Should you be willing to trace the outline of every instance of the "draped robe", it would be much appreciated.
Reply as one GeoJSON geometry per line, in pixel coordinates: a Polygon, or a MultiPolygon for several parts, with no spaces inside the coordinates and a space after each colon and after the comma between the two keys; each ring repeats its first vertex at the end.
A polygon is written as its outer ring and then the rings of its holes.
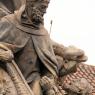
{"type": "Polygon", "coordinates": [[[55,56],[52,45],[50,38],[50,37],[47,31],[44,27],[43,25],[39,25],[41,26],[37,29],[35,29],[21,25],[20,21],[17,18],[15,14],[11,14],[4,17],[0,20],[0,42],[4,44],[12,50],[14,54],[15,60],[19,67],[22,73],[28,82],[30,82],[34,80],[37,75],[38,74],[33,74],[38,72],[39,73],[41,72],[43,68],[40,69],[41,64],[43,64],[49,72],[50,71],[54,76],[58,76],[59,66],[58,68],[58,63],[55,56]]]}

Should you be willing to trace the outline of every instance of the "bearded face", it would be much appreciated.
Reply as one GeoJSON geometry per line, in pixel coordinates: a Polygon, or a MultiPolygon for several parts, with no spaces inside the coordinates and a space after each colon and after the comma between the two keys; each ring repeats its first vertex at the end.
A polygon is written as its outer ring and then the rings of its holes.
{"type": "Polygon", "coordinates": [[[33,23],[34,24],[39,25],[37,24],[43,23],[43,17],[46,12],[46,10],[48,6],[49,1],[48,3],[43,1],[42,3],[41,1],[39,2],[35,1],[37,2],[30,2],[32,1],[26,3],[26,7],[24,16],[27,16],[29,21],[33,23]]]}
{"type": "Polygon", "coordinates": [[[27,2],[26,5],[26,7],[22,17],[23,19],[24,21],[25,19],[25,23],[27,18],[28,22],[29,25],[29,23],[37,26],[37,25],[42,24],[43,24],[43,19],[44,21],[43,17],[46,12],[47,6],[48,8],[48,3],[44,2],[27,2]]]}
{"type": "Polygon", "coordinates": [[[43,17],[46,12],[46,10],[48,7],[49,2],[48,2],[42,1],[44,2],[36,3],[35,6],[41,13],[41,17],[42,15],[43,17]]]}
{"type": "Polygon", "coordinates": [[[35,7],[32,8],[32,14],[31,12],[30,18],[33,23],[37,25],[37,24],[42,23],[43,23],[43,17],[41,12],[35,7]]]}

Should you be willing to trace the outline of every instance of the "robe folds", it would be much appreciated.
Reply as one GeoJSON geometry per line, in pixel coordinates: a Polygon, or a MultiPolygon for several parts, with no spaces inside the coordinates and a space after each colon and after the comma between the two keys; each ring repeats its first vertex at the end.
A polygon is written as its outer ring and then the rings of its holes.
{"type": "Polygon", "coordinates": [[[55,56],[52,45],[50,38],[50,37],[47,31],[42,24],[39,29],[35,29],[24,26],[17,20],[15,15],[13,14],[11,14],[6,16],[1,19],[0,20],[0,42],[4,44],[10,48],[13,51],[16,63],[17,63],[20,69],[27,81],[32,81],[34,76],[35,79],[35,74],[33,75],[33,72],[40,72],[41,70],[39,68],[42,63],[54,76],[58,76],[59,66],[58,68],[58,63],[55,56]]]}

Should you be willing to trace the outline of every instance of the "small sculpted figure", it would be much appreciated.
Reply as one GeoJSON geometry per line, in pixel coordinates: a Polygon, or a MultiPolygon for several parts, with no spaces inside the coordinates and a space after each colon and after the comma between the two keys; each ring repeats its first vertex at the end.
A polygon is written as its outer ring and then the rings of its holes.
{"type": "Polygon", "coordinates": [[[70,84],[65,86],[65,88],[68,93],[68,95],[91,95],[92,90],[93,88],[85,78],[78,78],[80,79],[73,80],[70,84]]]}

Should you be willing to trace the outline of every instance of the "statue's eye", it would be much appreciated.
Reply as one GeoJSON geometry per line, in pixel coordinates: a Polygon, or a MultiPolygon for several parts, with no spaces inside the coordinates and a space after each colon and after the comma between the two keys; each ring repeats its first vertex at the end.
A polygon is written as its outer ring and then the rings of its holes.
{"type": "Polygon", "coordinates": [[[42,9],[46,9],[47,7],[43,5],[41,7],[42,9]]]}

